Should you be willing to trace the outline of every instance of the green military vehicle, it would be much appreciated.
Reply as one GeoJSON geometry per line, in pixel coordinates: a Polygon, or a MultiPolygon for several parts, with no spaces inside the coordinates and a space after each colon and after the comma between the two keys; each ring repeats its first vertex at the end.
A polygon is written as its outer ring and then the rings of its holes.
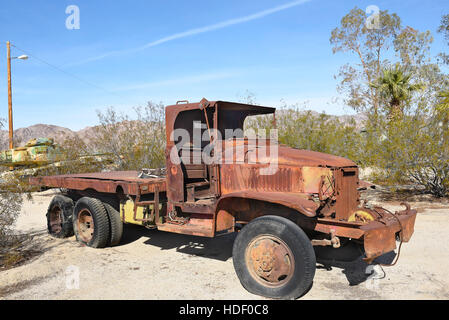
{"type": "Polygon", "coordinates": [[[3,151],[0,152],[0,165],[14,168],[19,167],[36,167],[45,165],[62,160],[62,152],[60,147],[50,138],[36,138],[28,141],[23,147],[19,147],[3,151]]]}

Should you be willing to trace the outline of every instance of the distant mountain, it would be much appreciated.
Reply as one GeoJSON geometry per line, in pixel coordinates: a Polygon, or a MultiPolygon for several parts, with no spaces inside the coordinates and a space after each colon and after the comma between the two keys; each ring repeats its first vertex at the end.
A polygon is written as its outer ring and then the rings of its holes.
{"type": "MultiPolygon", "coordinates": [[[[35,138],[44,137],[53,138],[58,143],[62,142],[65,138],[70,137],[74,137],[76,133],[70,129],[58,126],[53,125],[41,124],[37,124],[25,128],[21,128],[14,131],[14,146],[21,146],[25,144],[28,140],[35,138]]],[[[9,135],[7,130],[0,130],[0,150],[8,149],[9,145],[9,135]]]]}

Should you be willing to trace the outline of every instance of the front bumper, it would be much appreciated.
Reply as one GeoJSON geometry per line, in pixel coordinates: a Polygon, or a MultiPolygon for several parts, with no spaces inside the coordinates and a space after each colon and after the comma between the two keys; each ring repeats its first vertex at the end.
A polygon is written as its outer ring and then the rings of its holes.
{"type": "Polygon", "coordinates": [[[314,226],[314,230],[322,233],[329,234],[339,237],[349,238],[363,244],[365,255],[364,259],[367,263],[371,263],[375,258],[396,249],[396,239],[404,242],[408,242],[413,234],[417,211],[413,209],[406,203],[402,203],[406,208],[405,210],[393,213],[383,208],[378,207],[370,208],[360,208],[360,210],[367,212],[373,217],[373,221],[368,222],[356,221],[352,222],[346,221],[337,221],[333,219],[320,218],[314,226]]]}
{"type": "Polygon", "coordinates": [[[409,208],[411,207],[407,204],[403,203],[406,207],[406,209],[393,214],[385,209],[378,207],[371,209],[379,216],[376,220],[360,227],[360,229],[364,231],[363,240],[364,249],[366,257],[364,259],[367,263],[371,263],[375,258],[396,249],[396,239],[407,243],[413,234],[417,211],[409,208]]]}

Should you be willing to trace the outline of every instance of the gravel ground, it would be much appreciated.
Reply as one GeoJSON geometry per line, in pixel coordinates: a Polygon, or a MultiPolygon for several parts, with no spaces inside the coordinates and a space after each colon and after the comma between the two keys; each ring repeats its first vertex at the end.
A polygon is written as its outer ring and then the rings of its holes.
{"type": "MultiPolygon", "coordinates": [[[[235,235],[229,235],[213,239],[167,233],[136,226],[125,226],[124,236],[120,245],[112,248],[94,249],[79,245],[74,238],[54,239],[46,234],[45,212],[53,194],[48,192],[35,194],[32,201],[26,200],[16,226],[18,231],[32,235],[31,246],[40,250],[39,254],[23,265],[0,272],[0,299],[236,299],[262,299],[247,292],[241,285],[234,271],[232,263],[232,246],[235,235]]],[[[317,270],[312,288],[302,299],[449,299],[449,278],[446,273],[449,268],[449,252],[446,247],[449,242],[449,205],[420,200],[410,203],[419,210],[414,233],[411,242],[403,245],[399,261],[395,267],[374,267],[375,275],[366,275],[367,266],[361,259],[348,263],[317,264],[317,270]]],[[[391,210],[397,210],[401,207],[397,201],[381,201],[374,192],[371,197],[378,203],[391,210]]],[[[391,262],[395,254],[390,253],[379,259],[391,262]]]]}

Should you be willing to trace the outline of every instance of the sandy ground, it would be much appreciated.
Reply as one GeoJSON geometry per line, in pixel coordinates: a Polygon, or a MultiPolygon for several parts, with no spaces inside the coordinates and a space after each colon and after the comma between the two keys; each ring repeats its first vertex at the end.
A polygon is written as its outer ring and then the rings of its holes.
{"type": "MultiPolygon", "coordinates": [[[[48,192],[35,194],[32,201],[25,201],[16,229],[21,232],[33,235],[33,245],[43,252],[21,266],[0,272],[0,299],[262,299],[247,292],[241,285],[234,271],[232,263],[232,246],[235,234],[213,239],[167,233],[135,226],[125,226],[124,237],[120,245],[112,248],[96,249],[81,246],[72,238],[60,240],[49,237],[46,233],[45,212],[53,194],[48,192]]],[[[365,263],[360,259],[350,263],[317,264],[317,270],[312,288],[302,299],[449,299],[449,251],[447,247],[449,240],[449,205],[424,201],[414,201],[411,206],[419,209],[414,235],[410,243],[403,245],[399,261],[395,267],[374,267],[375,274],[370,276],[365,263]]],[[[390,210],[398,210],[400,206],[398,201],[377,201],[390,210]]],[[[395,256],[391,252],[380,259],[391,261],[395,256]]]]}

